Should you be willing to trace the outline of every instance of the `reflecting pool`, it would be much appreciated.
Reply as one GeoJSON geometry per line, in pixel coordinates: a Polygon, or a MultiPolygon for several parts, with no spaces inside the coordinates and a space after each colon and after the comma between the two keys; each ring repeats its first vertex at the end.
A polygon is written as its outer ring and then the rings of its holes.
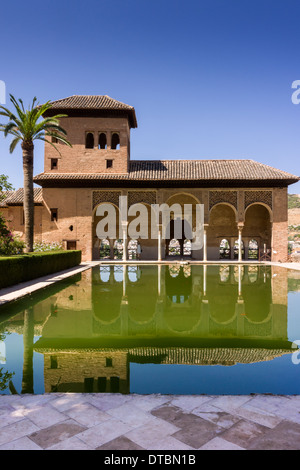
{"type": "Polygon", "coordinates": [[[300,353],[296,341],[300,339],[300,272],[264,265],[206,265],[172,264],[168,265],[99,265],[15,303],[0,307],[0,393],[98,392],[184,394],[244,394],[255,393],[300,394],[300,353]]]}

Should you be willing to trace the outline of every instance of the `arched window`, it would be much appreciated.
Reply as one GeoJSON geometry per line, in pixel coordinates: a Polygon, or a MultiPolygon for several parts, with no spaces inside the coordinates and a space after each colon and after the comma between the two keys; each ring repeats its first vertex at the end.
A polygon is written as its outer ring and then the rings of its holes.
{"type": "Polygon", "coordinates": [[[94,137],[93,133],[90,133],[90,132],[86,134],[86,141],[85,146],[87,149],[91,149],[94,148],[94,137]]]}
{"type": "Polygon", "coordinates": [[[128,258],[131,259],[137,259],[138,243],[138,241],[136,240],[130,240],[128,244],[128,258]]]}
{"type": "MultiPolygon", "coordinates": [[[[234,259],[236,259],[238,258],[239,248],[239,240],[235,240],[234,249],[234,259]]],[[[243,240],[241,240],[242,259],[244,259],[245,255],[244,244],[243,240]]]]}
{"type": "Polygon", "coordinates": [[[111,149],[119,149],[120,147],[120,141],[119,134],[115,133],[112,134],[111,145],[111,149]]]}
{"type": "Polygon", "coordinates": [[[248,259],[253,259],[257,260],[259,256],[259,247],[258,242],[254,239],[253,239],[249,241],[248,250],[248,259]]]}
{"type": "Polygon", "coordinates": [[[109,241],[106,239],[102,240],[101,239],[100,248],[100,259],[105,259],[110,258],[110,248],[109,241]]]}
{"type": "Polygon", "coordinates": [[[186,256],[190,256],[192,255],[191,242],[190,240],[186,239],[185,240],[183,246],[183,254],[186,256]]]}
{"type": "Polygon", "coordinates": [[[220,243],[219,250],[220,259],[230,259],[230,252],[231,252],[230,248],[230,244],[228,240],[226,239],[222,239],[220,243]]]}
{"type": "Polygon", "coordinates": [[[176,239],[172,239],[169,244],[168,250],[168,254],[171,256],[177,256],[181,254],[181,249],[179,241],[176,239]]]}
{"type": "Polygon", "coordinates": [[[123,255],[123,241],[120,239],[119,239],[115,241],[114,246],[114,259],[122,259],[123,255]]]}
{"type": "Polygon", "coordinates": [[[100,133],[99,136],[98,148],[101,149],[106,149],[107,147],[107,138],[105,133],[100,133]]]}

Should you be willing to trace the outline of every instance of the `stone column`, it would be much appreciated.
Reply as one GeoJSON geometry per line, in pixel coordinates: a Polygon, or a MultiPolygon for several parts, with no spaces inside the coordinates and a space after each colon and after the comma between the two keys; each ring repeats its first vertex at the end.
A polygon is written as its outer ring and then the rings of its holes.
{"type": "Polygon", "coordinates": [[[161,225],[159,225],[158,228],[158,261],[161,261],[162,259],[162,234],[161,225]]]}
{"type": "Polygon", "coordinates": [[[207,260],[207,230],[208,224],[204,224],[203,237],[203,261],[206,262],[207,260]]]}
{"type": "Polygon", "coordinates": [[[123,235],[122,239],[123,241],[123,261],[127,261],[127,221],[126,223],[122,223],[122,227],[123,235]]]}
{"type": "Polygon", "coordinates": [[[241,262],[242,262],[242,233],[243,225],[239,224],[238,225],[238,261],[241,262]]]}

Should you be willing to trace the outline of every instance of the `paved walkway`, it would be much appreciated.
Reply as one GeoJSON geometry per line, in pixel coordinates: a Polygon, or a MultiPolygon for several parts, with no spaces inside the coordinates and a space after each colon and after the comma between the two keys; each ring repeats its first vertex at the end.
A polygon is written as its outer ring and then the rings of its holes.
{"type": "Polygon", "coordinates": [[[60,393],[40,395],[0,395],[0,450],[169,450],[249,450],[253,449],[272,450],[300,450],[300,396],[253,395],[249,396],[210,396],[204,395],[190,396],[98,394],[65,394],[60,393]]]}

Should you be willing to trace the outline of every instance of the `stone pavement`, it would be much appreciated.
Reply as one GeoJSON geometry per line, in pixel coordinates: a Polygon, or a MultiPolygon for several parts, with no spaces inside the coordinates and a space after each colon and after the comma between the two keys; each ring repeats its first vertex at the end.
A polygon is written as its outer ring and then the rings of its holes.
{"type": "Polygon", "coordinates": [[[42,395],[0,395],[0,450],[184,450],[188,451],[201,450],[249,450],[253,449],[272,450],[300,450],[300,396],[249,395],[245,396],[217,396],[199,395],[195,396],[165,395],[143,395],[54,393],[42,395]]]}

